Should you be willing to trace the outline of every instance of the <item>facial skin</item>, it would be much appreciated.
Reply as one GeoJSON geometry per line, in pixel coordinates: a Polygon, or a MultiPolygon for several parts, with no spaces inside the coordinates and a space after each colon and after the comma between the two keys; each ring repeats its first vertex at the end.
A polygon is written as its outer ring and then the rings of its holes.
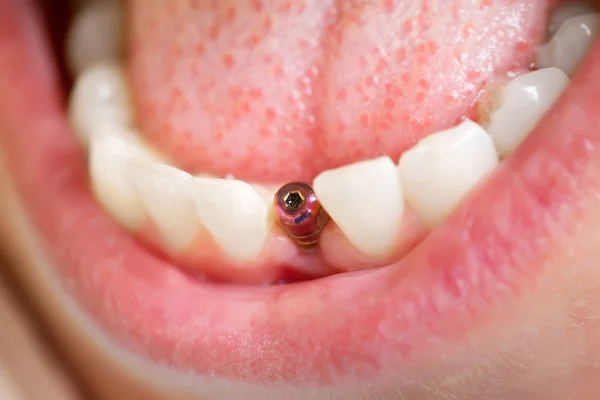
{"type": "MultiPolygon", "coordinates": [[[[270,375],[266,373],[266,363],[242,377],[234,360],[228,372],[225,363],[218,363],[218,374],[182,375],[173,368],[158,369],[152,355],[140,358],[125,350],[124,342],[107,334],[106,325],[91,323],[89,308],[79,306],[56,277],[58,254],[77,253],[73,248],[56,248],[40,220],[40,206],[30,199],[37,183],[51,194],[54,182],[33,183],[33,154],[47,154],[37,148],[28,155],[22,137],[38,138],[64,128],[64,110],[45,88],[55,85],[56,75],[43,68],[50,63],[47,53],[32,62],[45,42],[37,27],[26,56],[7,44],[24,33],[14,26],[39,26],[30,7],[15,4],[9,8],[22,19],[11,23],[7,13],[0,13],[0,236],[0,245],[10,263],[5,267],[25,291],[48,334],[57,345],[73,381],[100,399],[451,399],[594,399],[600,391],[600,154],[600,118],[595,101],[600,93],[600,47],[596,46],[565,95],[514,157],[470,197],[448,223],[439,227],[397,267],[371,276],[352,277],[326,288],[332,294],[326,301],[309,299],[325,309],[344,306],[343,317],[318,320],[319,314],[305,313],[316,338],[312,346],[266,346],[270,375]],[[285,367],[283,360],[299,359],[296,376],[285,367]],[[385,292],[385,301],[370,301],[364,293],[385,292]],[[379,329],[375,334],[367,328],[377,319],[379,329]],[[36,87],[39,98],[23,96],[36,87]]],[[[272,317],[291,338],[306,338],[309,331],[292,332],[294,325],[281,315],[294,317],[306,302],[299,289],[277,299],[265,294],[260,312],[272,317]]],[[[56,178],[68,189],[69,176],[56,178]]],[[[230,352],[244,360],[237,347],[230,352]]],[[[203,358],[197,353],[189,365],[203,358]]],[[[73,230],[85,235],[85,226],[73,230]]],[[[316,297],[322,289],[310,287],[316,297]]]]}

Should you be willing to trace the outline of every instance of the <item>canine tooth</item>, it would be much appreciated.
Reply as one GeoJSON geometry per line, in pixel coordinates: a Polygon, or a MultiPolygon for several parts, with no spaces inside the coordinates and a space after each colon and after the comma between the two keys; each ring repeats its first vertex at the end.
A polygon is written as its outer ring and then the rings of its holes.
{"type": "Polygon", "coordinates": [[[75,16],[67,38],[67,55],[69,68],[75,76],[94,64],[104,61],[117,60],[121,58],[123,48],[122,43],[122,16],[120,0],[95,1],[85,3],[75,16]]]}
{"type": "Polygon", "coordinates": [[[244,181],[207,178],[195,178],[196,185],[195,194],[192,198],[201,221],[218,244],[231,256],[241,261],[251,261],[257,258],[263,249],[268,233],[268,208],[267,203],[255,189],[244,181]]]}
{"type": "Polygon", "coordinates": [[[166,245],[174,251],[182,251],[190,245],[201,229],[201,225],[191,198],[192,188],[194,184],[192,176],[182,170],[163,164],[143,162],[129,163],[129,172],[128,177],[138,191],[139,197],[150,217],[154,222],[166,245]]]}
{"type": "Polygon", "coordinates": [[[578,66],[585,55],[591,47],[600,29],[600,14],[587,14],[569,18],[560,27],[554,36],[546,45],[539,47],[536,56],[536,64],[538,68],[553,67],[559,68],[568,75],[571,76],[578,66]]]}
{"type": "Polygon", "coordinates": [[[415,212],[422,218],[424,222],[431,226],[440,222],[452,212],[469,191],[493,170],[498,165],[498,157],[491,138],[482,127],[470,120],[466,120],[458,126],[433,134],[423,139],[400,157],[399,169],[404,191],[405,198],[415,212]]]}
{"type": "Polygon", "coordinates": [[[92,188],[95,194],[96,198],[113,218],[130,230],[134,230],[140,227],[146,215],[144,209],[132,184],[126,177],[127,166],[131,160],[156,161],[154,155],[146,149],[133,133],[124,128],[116,127],[106,127],[90,138],[89,172],[92,188]]]}
{"type": "Polygon", "coordinates": [[[487,130],[492,137],[500,155],[506,156],[519,146],[568,85],[569,79],[559,68],[545,68],[516,77],[500,90],[498,98],[498,105],[489,115],[490,120],[487,130]]]}
{"type": "Polygon", "coordinates": [[[120,66],[116,64],[100,64],[89,69],[78,78],[70,100],[69,109],[69,114],[72,126],[83,144],[87,144],[90,136],[97,130],[107,125],[116,125],[130,128],[133,122],[133,113],[126,79],[120,66]]]}
{"type": "Polygon", "coordinates": [[[323,172],[314,179],[313,188],[321,204],[348,239],[358,250],[369,256],[385,256],[393,250],[404,209],[404,203],[402,189],[396,166],[389,157],[381,157],[375,159],[352,164],[335,169],[323,172]]]}

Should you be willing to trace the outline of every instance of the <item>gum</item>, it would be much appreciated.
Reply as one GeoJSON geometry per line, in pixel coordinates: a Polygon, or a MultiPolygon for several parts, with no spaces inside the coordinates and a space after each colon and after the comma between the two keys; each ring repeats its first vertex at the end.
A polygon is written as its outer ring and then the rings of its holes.
{"type": "Polygon", "coordinates": [[[288,276],[294,276],[296,280],[308,280],[330,275],[337,272],[321,260],[318,252],[305,252],[299,248],[282,232],[277,229],[273,229],[268,237],[263,251],[256,260],[248,261],[241,261],[233,259],[227,252],[217,244],[206,230],[202,230],[183,251],[170,251],[165,245],[158,231],[151,221],[147,221],[142,228],[135,232],[136,237],[160,256],[173,262],[186,272],[198,279],[216,282],[225,282],[235,284],[271,284],[286,281],[288,276]]]}
{"type": "Polygon", "coordinates": [[[425,237],[429,230],[420,220],[418,216],[410,208],[406,207],[397,234],[396,246],[392,254],[376,259],[367,256],[361,253],[351,244],[343,233],[336,225],[332,223],[325,228],[320,241],[321,251],[323,259],[326,263],[339,271],[345,272],[384,266],[391,264],[402,258],[402,256],[415,246],[417,242],[425,237]]]}
{"type": "MultiPolygon", "coordinates": [[[[379,258],[369,257],[359,252],[348,240],[333,221],[329,221],[322,233],[319,245],[308,249],[297,246],[277,225],[272,214],[270,220],[270,232],[263,251],[256,260],[245,262],[232,259],[225,250],[218,245],[206,230],[202,229],[182,251],[170,251],[153,222],[147,218],[140,228],[133,233],[137,238],[160,256],[172,261],[188,273],[199,279],[204,280],[237,284],[271,284],[289,281],[292,276],[294,281],[314,279],[343,272],[386,266],[398,260],[414,246],[429,231],[410,208],[406,207],[404,215],[397,234],[397,245],[393,253],[379,258]]],[[[274,190],[263,187],[261,191],[267,201],[273,197],[268,197],[274,190]]]]}

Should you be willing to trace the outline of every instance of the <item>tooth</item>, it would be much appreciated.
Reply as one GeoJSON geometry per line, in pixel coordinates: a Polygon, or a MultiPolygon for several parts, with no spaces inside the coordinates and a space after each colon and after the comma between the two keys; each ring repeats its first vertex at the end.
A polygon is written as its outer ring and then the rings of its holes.
{"type": "Polygon", "coordinates": [[[67,37],[67,56],[69,68],[74,75],[81,73],[94,64],[100,62],[117,60],[121,58],[123,49],[122,42],[122,20],[121,5],[118,0],[86,2],[76,14],[67,37]]]}
{"type": "Polygon", "coordinates": [[[245,182],[237,180],[202,178],[195,178],[196,185],[195,194],[192,198],[201,221],[218,244],[231,256],[241,261],[252,261],[256,259],[263,249],[268,233],[268,207],[266,202],[254,188],[245,182]]]}
{"type": "Polygon", "coordinates": [[[389,157],[381,157],[375,159],[356,163],[324,172],[317,176],[313,183],[313,188],[321,204],[348,239],[357,249],[367,255],[375,257],[385,256],[391,253],[394,248],[404,208],[403,197],[399,176],[395,165],[389,157]]]}
{"type": "Polygon", "coordinates": [[[588,1],[574,1],[560,5],[557,9],[552,12],[548,26],[548,32],[551,36],[559,29],[562,24],[570,18],[581,15],[594,13],[595,7],[588,1]]]}
{"type": "Polygon", "coordinates": [[[89,69],[78,78],[69,105],[69,114],[72,126],[83,144],[88,144],[90,134],[106,125],[116,125],[126,127],[131,127],[133,120],[133,113],[126,79],[121,68],[116,64],[101,64],[89,69]]]}
{"type": "Polygon", "coordinates": [[[92,188],[98,201],[114,219],[130,230],[137,230],[142,224],[146,214],[143,207],[133,186],[126,176],[128,164],[131,160],[156,161],[155,155],[148,151],[132,132],[124,128],[114,127],[106,127],[90,138],[89,172],[92,188]]]}
{"type": "Polygon", "coordinates": [[[469,191],[492,171],[498,165],[498,157],[492,140],[483,128],[470,120],[466,120],[456,127],[430,135],[402,155],[399,164],[400,177],[403,185],[405,198],[411,207],[423,220],[427,224],[432,226],[440,222],[452,212],[469,191]]]}
{"type": "Polygon", "coordinates": [[[167,246],[177,253],[188,248],[200,231],[201,225],[191,198],[194,183],[193,177],[182,170],[163,164],[143,162],[134,162],[129,164],[129,172],[128,177],[138,191],[139,197],[167,246]]]}
{"type": "Polygon", "coordinates": [[[545,68],[516,77],[500,90],[498,98],[498,105],[491,113],[489,117],[490,122],[486,129],[492,137],[500,155],[505,156],[509,154],[517,148],[527,136],[568,85],[570,79],[558,68],[545,68]]]}
{"type": "Polygon", "coordinates": [[[563,23],[550,41],[545,45],[539,47],[536,56],[536,64],[537,68],[554,67],[559,68],[568,75],[571,76],[578,66],[594,42],[600,28],[600,14],[587,14],[569,18],[563,23]]]}

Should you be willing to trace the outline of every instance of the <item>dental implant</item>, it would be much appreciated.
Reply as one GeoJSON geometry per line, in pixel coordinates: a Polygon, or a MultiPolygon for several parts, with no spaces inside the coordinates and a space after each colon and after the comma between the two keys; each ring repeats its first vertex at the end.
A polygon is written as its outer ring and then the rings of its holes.
{"type": "Polygon", "coordinates": [[[329,216],[322,207],[315,194],[311,186],[303,182],[291,182],[281,187],[274,196],[273,202],[277,221],[282,230],[293,240],[299,245],[305,247],[310,247],[317,244],[322,230],[329,220],[329,216]]]}

